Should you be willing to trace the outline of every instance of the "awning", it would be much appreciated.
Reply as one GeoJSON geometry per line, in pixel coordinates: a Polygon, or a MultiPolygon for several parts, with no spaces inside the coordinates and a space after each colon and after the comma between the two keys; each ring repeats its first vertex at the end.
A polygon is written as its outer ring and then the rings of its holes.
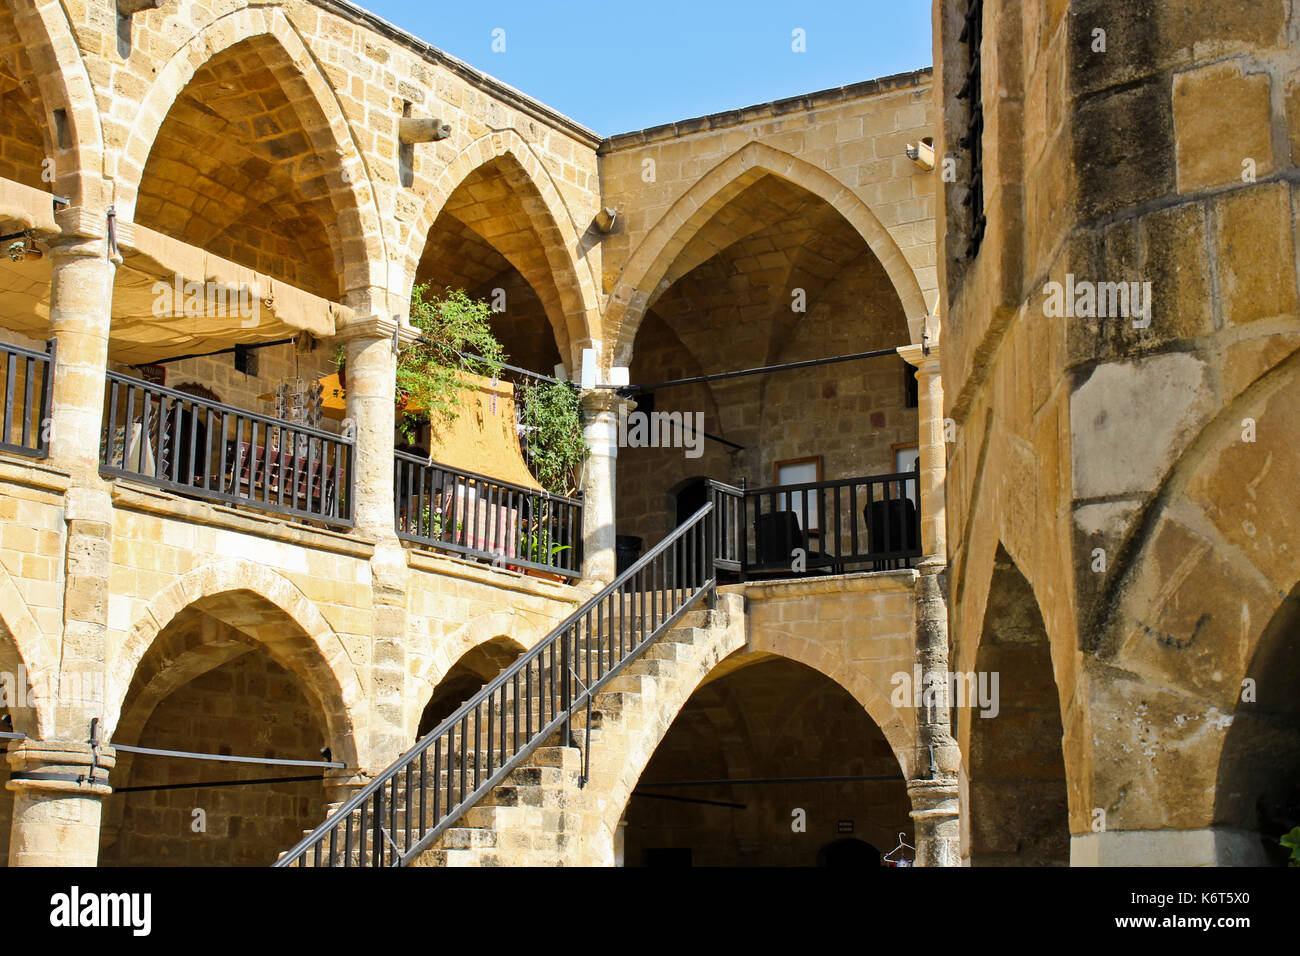
{"type": "Polygon", "coordinates": [[[454,422],[434,428],[432,442],[432,456],[435,462],[457,469],[474,472],[506,482],[541,491],[542,487],[530,473],[524,461],[515,422],[514,386],[509,382],[461,373],[468,386],[461,394],[462,402],[454,422]]]}

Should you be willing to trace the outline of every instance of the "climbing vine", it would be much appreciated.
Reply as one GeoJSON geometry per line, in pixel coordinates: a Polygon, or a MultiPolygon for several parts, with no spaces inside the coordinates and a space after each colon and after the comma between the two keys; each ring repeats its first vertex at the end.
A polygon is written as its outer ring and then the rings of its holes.
{"type": "Polygon", "coordinates": [[[527,444],[529,465],[538,482],[550,493],[570,496],[576,489],[576,471],[585,462],[590,450],[583,433],[581,408],[577,389],[567,383],[528,383],[521,388],[522,410],[522,423],[527,444]]]}

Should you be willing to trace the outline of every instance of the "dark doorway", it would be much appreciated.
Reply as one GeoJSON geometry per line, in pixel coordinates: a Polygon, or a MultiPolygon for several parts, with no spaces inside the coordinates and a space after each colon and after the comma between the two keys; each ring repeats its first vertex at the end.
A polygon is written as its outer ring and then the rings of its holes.
{"type": "Polygon", "coordinates": [[[881,866],[881,853],[876,847],[864,841],[852,838],[846,838],[831,842],[820,849],[817,855],[817,863],[818,867],[837,868],[868,868],[881,866]]]}
{"type": "Polygon", "coordinates": [[[708,502],[708,487],[706,478],[698,478],[691,481],[676,493],[676,526],[680,526],[708,502]]]}

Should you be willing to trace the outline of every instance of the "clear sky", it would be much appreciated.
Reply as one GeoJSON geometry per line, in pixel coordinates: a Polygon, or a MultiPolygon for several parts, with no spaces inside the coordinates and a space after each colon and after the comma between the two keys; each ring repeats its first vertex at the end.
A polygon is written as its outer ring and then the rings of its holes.
{"type": "Polygon", "coordinates": [[[362,7],[606,136],[925,67],[932,63],[930,0],[808,0],[804,3],[769,0],[606,0],[596,3],[501,0],[460,0],[448,4],[425,0],[354,0],[362,7]],[[794,52],[796,30],[803,31],[804,52],[794,52]]]}

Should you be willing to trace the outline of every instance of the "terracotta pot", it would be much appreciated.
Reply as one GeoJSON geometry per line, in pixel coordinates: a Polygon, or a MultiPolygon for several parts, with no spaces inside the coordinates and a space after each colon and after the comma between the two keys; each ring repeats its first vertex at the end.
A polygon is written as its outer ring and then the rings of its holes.
{"type": "Polygon", "coordinates": [[[562,575],[556,574],[549,572],[540,571],[532,568],[528,568],[524,570],[526,575],[546,580],[562,583],[566,578],[562,575]]]}

